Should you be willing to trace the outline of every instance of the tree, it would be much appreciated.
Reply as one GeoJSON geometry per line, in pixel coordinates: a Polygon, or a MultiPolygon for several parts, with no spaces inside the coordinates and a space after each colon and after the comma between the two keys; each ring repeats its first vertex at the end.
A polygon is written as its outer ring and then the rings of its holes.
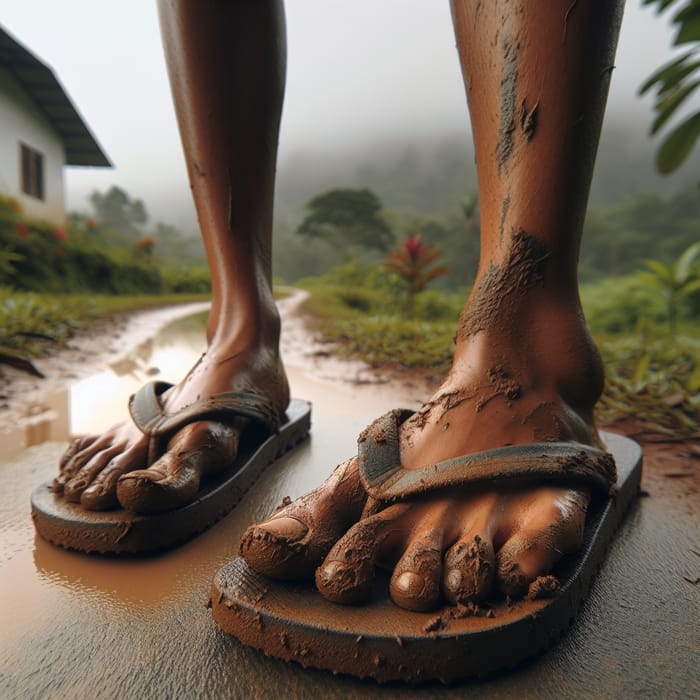
{"type": "Polygon", "coordinates": [[[308,213],[296,231],[297,234],[313,239],[322,239],[340,248],[347,255],[352,247],[387,251],[394,239],[391,229],[382,216],[382,203],[373,191],[366,189],[331,189],[311,199],[306,205],[308,213]]]}
{"type": "Polygon", "coordinates": [[[666,302],[669,325],[671,333],[675,333],[677,326],[677,321],[681,304],[686,297],[700,288],[700,268],[697,264],[700,260],[700,242],[690,245],[673,263],[664,263],[654,260],[646,261],[647,271],[639,273],[642,280],[659,290],[666,302]]]}
{"type": "Polygon", "coordinates": [[[143,201],[139,199],[132,199],[128,193],[116,186],[112,186],[105,194],[95,191],[89,197],[99,224],[99,228],[111,234],[108,238],[117,239],[113,242],[131,243],[142,236],[142,226],[148,221],[148,215],[143,201]]]}
{"type": "MultiPolygon", "coordinates": [[[[657,13],[662,13],[672,6],[681,7],[671,20],[678,29],[673,46],[690,45],[689,50],[660,68],[642,85],[639,92],[643,95],[656,85],[657,101],[654,108],[656,116],[651,128],[651,133],[655,134],[662,129],[678,109],[700,86],[700,0],[644,0],[644,5],[657,5],[657,13]]],[[[665,174],[673,172],[685,161],[700,137],[700,110],[694,112],[666,134],[657,152],[656,164],[659,171],[665,174]]]]}

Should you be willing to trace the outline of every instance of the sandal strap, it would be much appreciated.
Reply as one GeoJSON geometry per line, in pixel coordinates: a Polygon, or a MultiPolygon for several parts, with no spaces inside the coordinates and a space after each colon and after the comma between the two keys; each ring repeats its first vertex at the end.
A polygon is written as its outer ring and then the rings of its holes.
{"type": "Polygon", "coordinates": [[[270,400],[262,396],[250,393],[228,392],[218,394],[209,398],[196,401],[173,414],[169,414],[164,411],[159,397],[173,385],[166,382],[159,381],[145,384],[140,390],[130,397],[129,410],[133,421],[144,434],[150,437],[159,437],[175,432],[186,425],[199,420],[216,420],[223,422],[234,417],[245,417],[260,423],[271,433],[278,432],[280,425],[280,416],[270,400]]]}
{"type": "Polygon", "coordinates": [[[361,434],[358,443],[360,476],[365,489],[372,498],[384,501],[394,501],[436,490],[494,481],[511,483],[516,482],[550,481],[583,484],[610,495],[616,481],[616,468],[612,455],[601,449],[575,442],[544,442],[502,447],[451,459],[414,470],[403,469],[400,461],[399,426],[414,412],[401,409],[395,409],[380,417],[361,434]]]}

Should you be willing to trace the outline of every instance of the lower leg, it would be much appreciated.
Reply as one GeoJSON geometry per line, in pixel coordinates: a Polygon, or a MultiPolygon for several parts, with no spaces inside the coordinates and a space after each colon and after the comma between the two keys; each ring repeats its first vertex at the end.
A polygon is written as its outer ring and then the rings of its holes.
{"type": "Polygon", "coordinates": [[[271,248],[273,193],[278,137],[284,88],[285,50],[284,12],[280,2],[169,3],[161,0],[159,7],[163,41],[189,178],[212,278],[213,298],[209,334],[212,347],[229,346],[227,350],[258,344],[276,347],[279,334],[279,322],[271,291],[271,248]]]}
{"type": "Polygon", "coordinates": [[[437,429],[458,425],[457,445],[424,429],[404,455],[408,465],[437,461],[460,449],[470,451],[543,439],[595,441],[592,412],[603,388],[603,372],[600,357],[585,326],[578,293],[577,262],[583,222],[619,26],[622,3],[599,0],[569,4],[544,2],[480,2],[453,0],[453,16],[474,135],[480,197],[481,227],[481,258],[476,281],[459,324],[452,372],[428,409],[437,429]],[[445,403],[459,407],[447,413],[445,403]],[[494,421],[489,414],[507,416],[494,421]]]}
{"type": "MultiPolygon", "coordinates": [[[[458,327],[453,367],[437,395],[401,427],[401,463],[409,469],[490,448],[543,441],[576,441],[591,445],[598,443],[591,413],[603,387],[602,363],[584,323],[578,293],[576,265],[584,215],[623,3],[600,0],[577,2],[452,0],[453,18],[473,123],[481,204],[481,259],[477,279],[458,327]]],[[[587,491],[547,486],[516,488],[496,486],[469,494],[425,498],[383,510],[365,506],[365,515],[332,547],[315,576],[320,592],[334,601],[355,601],[369,589],[366,581],[379,561],[395,568],[389,591],[397,604],[414,610],[435,605],[437,585],[451,603],[482,599],[494,586],[509,594],[523,595],[534,578],[547,572],[559,556],[580,546],[588,499],[587,491]],[[444,558],[435,564],[436,548],[444,558]],[[371,552],[361,543],[372,541],[371,552]]],[[[308,552],[319,565],[323,558],[313,544],[313,528],[326,533],[334,526],[333,505],[343,498],[333,478],[297,505],[293,504],[247,532],[242,551],[253,568],[259,567],[266,539],[274,538],[279,563],[266,559],[264,572],[285,577],[280,561],[290,552],[308,552]],[[294,529],[296,519],[306,526],[294,529]]],[[[346,483],[359,484],[358,463],[354,459],[345,468],[346,483]]]]}
{"type": "MultiPolygon", "coordinates": [[[[213,297],[207,332],[209,349],[184,380],[160,398],[170,413],[196,401],[227,391],[254,393],[269,399],[272,409],[282,414],[289,401],[289,388],[279,356],[279,319],[271,289],[271,247],[273,192],[278,134],[284,87],[285,63],[284,15],[281,2],[273,0],[251,3],[218,1],[203,3],[161,1],[159,8],[165,52],[190,181],[212,277],[213,297]]],[[[129,420],[100,435],[88,439],[64,458],[57,486],[71,500],[78,500],[89,509],[115,506],[117,493],[123,506],[146,511],[176,503],[196,492],[199,477],[230,462],[237,452],[238,438],[246,423],[242,420],[225,425],[199,421],[186,426],[173,437],[161,458],[152,465],[146,463],[146,439],[129,420]],[[195,476],[183,480],[183,470],[195,476]]]]}

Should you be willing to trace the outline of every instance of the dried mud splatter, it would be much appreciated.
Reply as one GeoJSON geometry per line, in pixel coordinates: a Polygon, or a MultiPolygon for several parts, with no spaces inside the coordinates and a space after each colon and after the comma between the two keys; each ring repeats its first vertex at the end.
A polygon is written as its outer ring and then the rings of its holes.
{"type": "Polygon", "coordinates": [[[501,265],[490,265],[473,291],[466,310],[461,319],[458,333],[461,340],[467,339],[478,332],[493,326],[498,316],[503,321],[504,312],[507,312],[515,297],[523,297],[528,290],[542,283],[549,253],[542,243],[521,229],[513,235],[508,257],[501,265]]]}
{"type": "Polygon", "coordinates": [[[517,46],[509,39],[504,39],[502,44],[503,56],[503,65],[501,81],[501,89],[499,135],[496,151],[496,158],[499,172],[509,164],[514,150],[514,140],[513,135],[516,128],[517,96],[518,71],[517,66],[517,46]]]}

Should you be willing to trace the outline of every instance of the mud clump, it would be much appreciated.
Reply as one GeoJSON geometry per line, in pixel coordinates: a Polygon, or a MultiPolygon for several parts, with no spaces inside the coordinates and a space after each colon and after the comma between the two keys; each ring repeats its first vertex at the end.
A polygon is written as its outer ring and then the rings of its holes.
{"type": "Polygon", "coordinates": [[[550,575],[548,576],[539,576],[530,584],[526,598],[529,600],[535,600],[545,598],[553,597],[560,587],[559,581],[557,577],[550,575]]]}
{"type": "Polygon", "coordinates": [[[475,601],[482,600],[488,594],[491,589],[495,573],[494,558],[493,550],[477,534],[472,541],[460,543],[449,551],[445,559],[446,576],[444,586],[446,595],[451,602],[458,605],[469,605],[475,601]]]}
{"type": "Polygon", "coordinates": [[[447,629],[451,621],[461,619],[472,617],[482,617],[491,619],[496,617],[495,611],[489,607],[482,607],[474,602],[466,602],[468,603],[458,605],[444,609],[440,614],[430,620],[424,627],[425,633],[437,632],[447,629]]]}

